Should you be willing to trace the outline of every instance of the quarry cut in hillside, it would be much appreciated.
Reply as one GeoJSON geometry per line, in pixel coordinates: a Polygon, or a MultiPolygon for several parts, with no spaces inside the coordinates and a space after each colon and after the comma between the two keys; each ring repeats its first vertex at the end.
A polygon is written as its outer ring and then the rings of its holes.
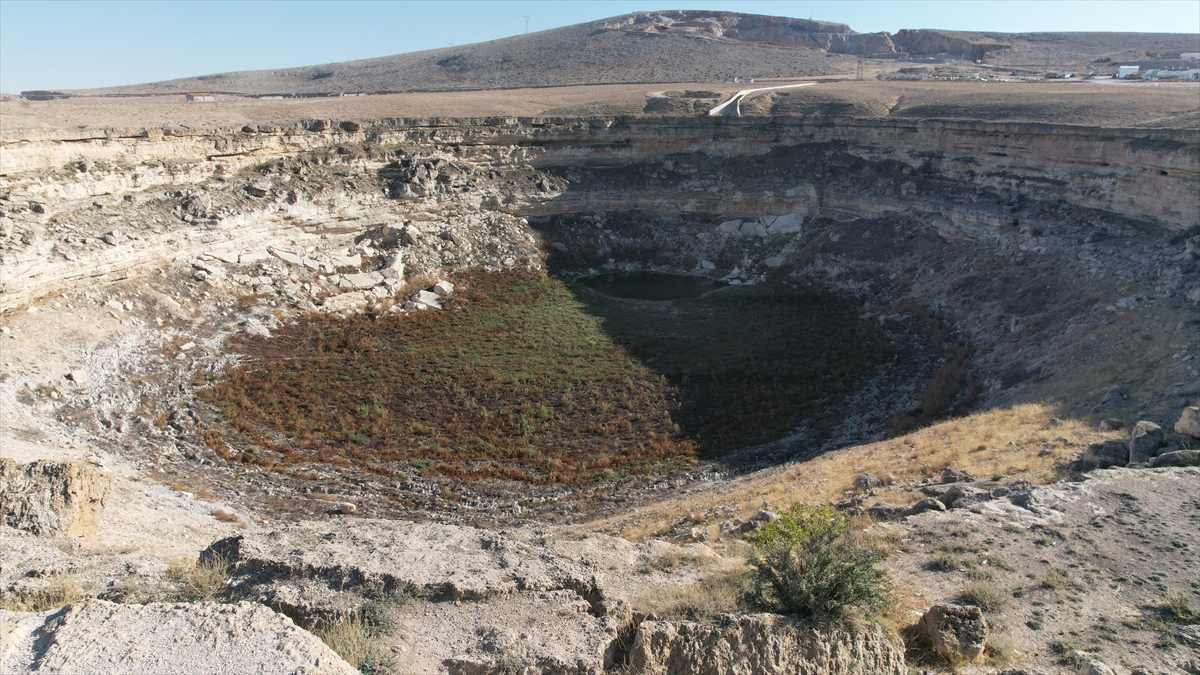
{"type": "Polygon", "coordinates": [[[443,513],[475,522],[542,514],[570,520],[662,490],[886,437],[965,411],[1052,398],[1070,415],[1099,415],[1103,406],[1133,407],[1144,417],[1168,416],[1194,395],[1197,282],[1197,138],[1187,130],[1100,130],[1065,126],[880,120],[809,123],[802,119],[511,119],[312,121],[296,125],[124,134],[82,143],[27,141],[5,147],[4,284],[0,301],[15,336],[32,330],[41,317],[78,317],[86,328],[65,360],[81,379],[14,373],[4,382],[15,430],[49,414],[76,424],[116,452],[152,459],[163,476],[229,491],[244,480],[262,486],[261,508],[312,516],[347,498],[372,515],[443,513]],[[722,280],[727,288],[693,301],[607,300],[574,281],[599,272],[653,270],[722,280]],[[553,391],[530,373],[553,372],[570,353],[587,365],[553,391]],[[548,340],[518,333],[546,313],[564,319],[548,340]],[[509,497],[511,480],[525,483],[526,499],[509,497]],[[780,307],[804,308],[793,328],[780,307]],[[387,384],[412,380],[409,394],[387,384]]]}

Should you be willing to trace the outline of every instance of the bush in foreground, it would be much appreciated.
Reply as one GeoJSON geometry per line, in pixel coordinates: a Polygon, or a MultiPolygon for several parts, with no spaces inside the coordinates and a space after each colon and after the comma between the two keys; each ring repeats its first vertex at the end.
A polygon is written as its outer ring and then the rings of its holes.
{"type": "Polygon", "coordinates": [[[891,587],[886,571],[878,565],[882,557],[876,552],[867,549],[847,535],[853,523],[852,518],[829,507],[815,508],[795,503],[778,521],[768,524],[754,540],[754,552],[749,561],[752,568],[750,601],[760,609],[810,618],[827,619],[847,618],[856,614],[875,615],[891,587]]]}

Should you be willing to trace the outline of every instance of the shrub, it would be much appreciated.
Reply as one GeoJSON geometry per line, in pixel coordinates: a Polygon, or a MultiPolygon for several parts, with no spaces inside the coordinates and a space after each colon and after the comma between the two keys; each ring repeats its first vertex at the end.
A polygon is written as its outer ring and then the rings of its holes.
{"type": "Polygon", "coordinates": [[[1046,587],[1057,590],[1067,587],[1069,583],[1069,575],[1065,570],[1058,568],[1053,568],[1047,572],[1041,583],[1046,587]]]}
{"type": "Polygon", "coordinates": [[[853,523],[853,519],[828,507],[814,508],[795,503],[781,519],[765,526],[754,541],[754,551],[749,562],[752,568],[749,601],[761,609],[805,617],[837,619],[857,610],[873,614],[881,605],[890,586],[886,571],[878,566],[882,556],[873,551],[865,550],[846,534],[853,523]]]}
{"type": "Polygon", "coordinates": [[[1163,602],[1163,607],[1174,620],[1181,623],[1196,623],[1200,622],[1200,610],[1192,605],[1184,594],[1178,591],[1169,589],[1166,593],[1163,602]]]}
{"type": "Polygon", "coordinates": [[[962,567],[962,562],[956,556],[949,552],[945,551],[939,551],[933,557],[932,566],[939,570],[949,572],[954,571],[962,567]]]}

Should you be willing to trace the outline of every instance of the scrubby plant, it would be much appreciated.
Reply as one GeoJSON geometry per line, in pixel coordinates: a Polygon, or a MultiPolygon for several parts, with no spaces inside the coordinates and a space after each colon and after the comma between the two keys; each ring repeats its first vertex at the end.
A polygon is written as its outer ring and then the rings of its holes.
{"type": "Polygon", "coordinates": [[[1070,581],[1068,572],[1060,568],[1053,568],[1042,578],[1042,583],[1045,587],[1057,590],[1067,587],[1070,581]]]}
{"type": "Polygon", "coordinates": [[[854,523],[854,519],[827,506],[818,508],[796,503],[780,519],[765,526],[755,539],[750,562],[751,570],[749,601],[761,609],[809,618],[832,619],[845,618],[857,611],[872,615],[880,608],[890,587],[886,571],[878,565],[882,558],[877,552],[866,549],[846,534],[854,523]]]}
{"type": "Polygon", "coordinates": [[[1168,588],[1161,607],[1177,622],[1187,624],[1200,623],[1200,609],[1193,605],[1182,592],[1168,588]]]}

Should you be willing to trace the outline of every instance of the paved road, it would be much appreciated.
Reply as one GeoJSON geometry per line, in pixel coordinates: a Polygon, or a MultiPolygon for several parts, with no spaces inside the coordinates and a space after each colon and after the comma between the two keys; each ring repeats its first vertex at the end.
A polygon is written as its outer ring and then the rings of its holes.
{"type": "Polygon", "coordinates": [[[740,107],[741,101],[751,95],[767,91],[809,86],[816,84],[814,81],[797,84],[742,90],[733,95],[730,99],[718,105],[709,111],[709,116],[741,116],[740,107]]]}

